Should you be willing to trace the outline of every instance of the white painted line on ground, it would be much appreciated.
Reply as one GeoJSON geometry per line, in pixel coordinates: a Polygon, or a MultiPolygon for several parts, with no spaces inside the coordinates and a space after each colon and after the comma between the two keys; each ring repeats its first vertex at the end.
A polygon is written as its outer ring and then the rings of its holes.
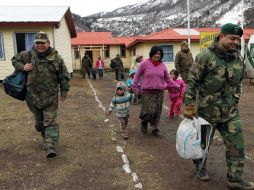
{"type": "Polygon", "coordinates": [[[86,79],[88,82],[91,89],[92,90],[95,97],[96,102],[98,102],[99,106],[99,108],[101,108],[105,114],[106,110],[105,105],[104,107],[101,101],[100,101],[98,97],[95,89],[92,85],[90,81],[91,80],[86,79]]]}
{"type": "Polygon", "coordinates": [[[125,164],[129,164],[129,161],[126,155],[124,154],[122,154],[122,159],[125,164]]]}
{"type": "Polygon", "coordinates": [[[118,152],[123,153],[124,152],[122,147],[120,146],[116,146],[117,153],[118,152]]]}
{"type": "MultiPolygon", "coordinates": [[[[128,158],[127,158],[126,154],[122,154],[122,159],[124,163],[124,165],[122,166],[126,174],[127,173],[131,173],[132,179],[133,179],[135,189],[136,188],[142,189],[142,184],[139,182],[138,177],[136,173],[132,173],[131,172],[131,171],[128,158]],[[136,177],[133,177],[134,176],[136,177]]],[[[96,101],[99,105],[99,109],[100,107],[105,114],[106,110],[105,105],[104,107],[101,101],[100,101],[98,97],[95,89],[91,83],[90,80],[86,79],[89,84],[90,87],[93,92],[96,101]]],[[[117,152],[121,153],[125,153],[124,152],[123,148],[125,147],[119,146],[117,144],[116,148],[117,152]]],[[[111,131],[111,139],[115,141],[117,139],[113,136],[117,133],[112,130],[111,131]]],[[[105,119],[104,122],[109,122],[109,119],[105,119]]],[[[113,127],[115,125],[109,125],[113,127]]]]}
{"type": "Polygon", "coordinates": [[[131,170],[129,164],[124,164],[123,167],[123,171],[124,169],[125,173],[131,173],[131,170]]]}

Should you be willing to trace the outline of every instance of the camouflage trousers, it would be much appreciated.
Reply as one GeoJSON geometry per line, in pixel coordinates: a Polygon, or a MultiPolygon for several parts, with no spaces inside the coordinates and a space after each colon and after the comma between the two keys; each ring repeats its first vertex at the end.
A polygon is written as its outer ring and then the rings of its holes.
{"type": "Polygon", "coordinates": [[[58,103],[53,103],[53,104],[41,109],[40,109],[35,105],[31,103],[27,102],[28,107],[33,114],[34,115],[35,123],[35,127],[38,132],[40,132],[44,140],[44,144],[45,148],[51,148],[49,147],[55,148],[57,143],[59,139],[59,128],[56,122],[58,106],[58,103]]]}
{"type": "MultiPolygon", "coordinates": [[[[224,123],[218,123],[209,121],[209,119],[202,116],[205,119],[210,123],[212,124],[213,128],[211,139],[212,142],[212,140],[216,129],[218,130],[223,140],[226,147],[226,160],[228,168],[227,175],[228,178],[233,179],[241,179],[243,176],[244,161],[245,157],[244,148],[244,142],[242,128],[242,124],[239,113],[238,114],[228,121],[224,123]]],[[[201,164],[202,160],[193,160],[193,161],[196,166],[197,167],[201,164]]],[[[206,162],[203,167],[205,168],[206,166],[206,162]]],[[[201,136],[203,135],[202,133],[201,136]]]]}

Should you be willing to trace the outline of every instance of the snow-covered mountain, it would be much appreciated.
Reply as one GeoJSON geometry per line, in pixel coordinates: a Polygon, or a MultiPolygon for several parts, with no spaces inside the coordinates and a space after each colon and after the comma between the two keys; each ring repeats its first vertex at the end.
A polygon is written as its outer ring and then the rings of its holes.
{"type": "MultiPolygon", "coordinates": [[[[73,16],[77,31],[111,31],[116,36],[142,35],[168,28],[187,27],[187,0],[147,0],[136,4],[119,8],[111,12],[102,12],[85,17],[81,17],[75,14],[73,16]]],[[[227,22],[239,23],[241,16],[241,0],[190,0],[190,18],[191,28],[202,27],[217,27],[227,22]]],[[[254,0],[245,0],[245,26],[254,28],[254,0]]]]}

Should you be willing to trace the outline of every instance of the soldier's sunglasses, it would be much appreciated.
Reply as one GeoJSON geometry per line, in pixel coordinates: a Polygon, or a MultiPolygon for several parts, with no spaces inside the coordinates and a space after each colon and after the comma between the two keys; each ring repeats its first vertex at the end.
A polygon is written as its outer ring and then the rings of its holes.
{"type": "Polygon", "coordinates": [[[43,45],[47,42],[35,42],[36,45],[43,45]]]}

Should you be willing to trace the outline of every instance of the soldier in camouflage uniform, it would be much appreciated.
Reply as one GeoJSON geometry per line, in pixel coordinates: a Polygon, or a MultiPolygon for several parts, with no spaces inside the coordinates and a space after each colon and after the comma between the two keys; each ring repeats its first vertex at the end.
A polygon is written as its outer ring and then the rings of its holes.
{"type": "Polygon", "coordinates": [[[86,78],[86,73],[87,73],[89,80],[90,78],[91,70],[93,65],[92,62],[92,61],[88,54],[86,53],[85,53],[83,58],[82,59],[82,72],[83,78],[86,78]]]}
{"type": "Polygon", "coordinates": [[[44,147],[46,150],[46,154],[47,158],[56,157],[56,145],[58,141],[59,137],[59,128],[56,122],[57,117],[58,103],[59,97],[58,99],[59,86],[60,88],[60,98],[63,102],[66,98],[69,90],[69,85],[70,75],[68,72],[64,62],[62,58],[57,51],[50,47],[50,43],[47,34],[43,32],[40,32],[35,35],[35,41],[34,48],[30,51],[24,51],[18,54],[12,58],[12,63],[15,69],[28,72],[27,80],[26,84],[27,88],[26,102],[30,110],[33,114],[35,119],[35,127],[38,132],[40,132],[44,140],[44,147]]]}
{"type": "MultiPolygon", "coordinates": [[[[243,78],[244,70],[243,60],[237,51],[237,46],[243,33],[242,29],[236,25],[230,23],[222,26],[220,33],[208,49],[197,56],[193,65],[190,69],[187,85],[187,89],[184,102],[185,106],[184,115],[188,118],[192,118],[197,115],[205,119],[213,126],[212,140],[216,128],[222,136],[226,149],[226,160],[228,168],[227,175],[228,184],[229,188],[250,189],[254,189],[254,183],[248,181],[243,178],[244,158],[244,142],[242,128],[242,124],[238,108],[238,104],[241,93],[241,82],[243,78]],[[197,101],[197,114],[196,113],[194,105],[195,101],[197,101]]],[[[200,160],[193,160],[194,164],[198,173],[198,179],[205,181],[210,180],[206,169],[206,163],[202,165],[200,160]]]]}
{"type": "Polygon", "coordinates": [[[124,69],[123,67],[123,63],[118,53],[116,56],[112,61],[113,63],[114,61],[115,67],[114,66],[115,72],[115,76],[117,81],[122,80],[124,79],[122,78],[124,69]]]}
{"type": "Polygon", "coordinates": [[[188,43],[185,41],[184,40],[181,44],[181,50],[176,54],[174,63],[175,65],[176,70],[181,74],[181,76],[185,83],[187,83],[188,73],[190,68],[193,63],[193,59],[192,54],[189,49],[188,47],[188,43]]]}

